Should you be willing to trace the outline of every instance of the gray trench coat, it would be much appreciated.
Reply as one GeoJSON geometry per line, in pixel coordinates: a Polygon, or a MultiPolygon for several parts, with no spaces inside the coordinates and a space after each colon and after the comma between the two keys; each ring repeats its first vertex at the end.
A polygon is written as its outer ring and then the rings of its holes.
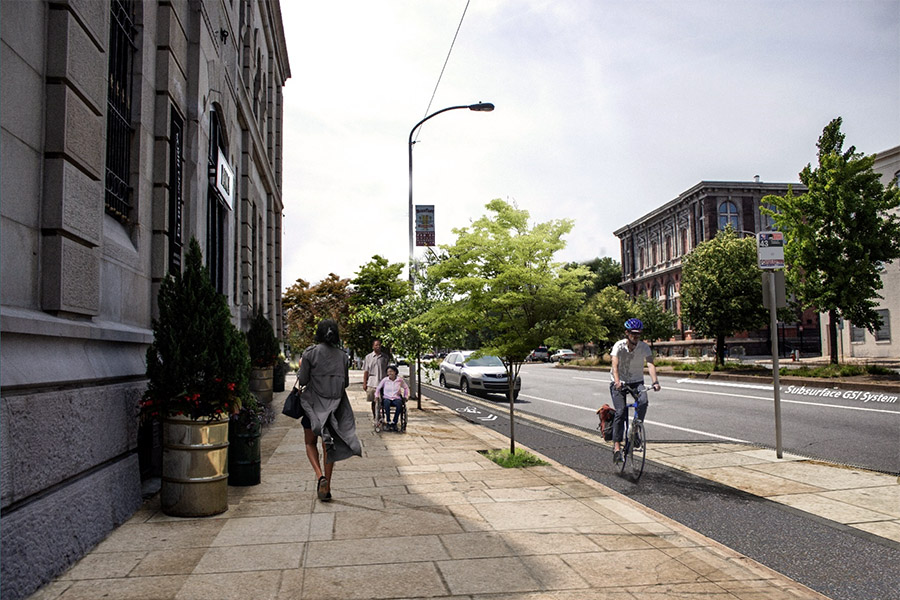
{"type": "Polygon", "coordinates": [[[312,431],[318,436],[322,435],[323,427],[333,438],[333,449],[329,449],[327,457],[328,462],[334,462],[355,456],[361,456],[361,445],[356,433],[355,420],[346,390],[349,385],[349,358],[343,350],[321,342],[306,349],[303,354],[298,374],[298,384],[306,386],[301,395],[301,404],[311,424],[312,431]]]}

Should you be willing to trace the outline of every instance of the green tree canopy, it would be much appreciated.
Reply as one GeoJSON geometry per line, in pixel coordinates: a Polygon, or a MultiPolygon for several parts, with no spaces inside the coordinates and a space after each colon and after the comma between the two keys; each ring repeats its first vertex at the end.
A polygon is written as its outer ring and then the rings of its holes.
{"type": "Polygon", "coordinates": [[[480,353],[499,356],[506,366],[510,384],[508,392],[511,422],[511,451],[515,450],[513,385],[525,356],[546,339],[556,336],[589,339],[596,337],[599,327],[596,317],[584,309],[584,284],[590,273],[583,266],[571,269],[553,261],[554,254],[566,246],[563,238],[572,228],[571,220],[558,220],[529,226],[529,213],[496,198],[486,205],[490,214],[477,220],[469,227],[453,230],[457,237],[456,243],[445,247],[446,259],[431,267],[431,274],[444,280],[453,301],[435,306],[429,315],[443,324],[453,324],[461,331],[477,332],[483,344],[480,353]]]}
{"type": "MultiPolygon", "coordinates": [[[[355,278],[351,280],[352,294],[349,300],[352,315],[369,307],[379,307],[405,296],[409,293],[409,282],[400,278],[404,267],[404,263],[390,263],[386,258],[375,254],[369,262],[360,267],[355,278]]],[[[370,351],[372,343],[376,336],[374,323],[367,319],[352,319],[347,338],[348,344],[356,353],[364,355],[370,351]]]]}
{"type": "Polygon", "coordinates": [[[716,339],[716,359],[718,364],[724,364],[725,337],[740,331],[758,328],[765,323],[766,313],[762,305],[761,278],[757,263],[755,238],[740,239],[732,228],[728,227],[711,240],[702,243],[683,259],[681,286],[682,315],[698,335],[716,339]]]}
{"type": "MultiPolygon", "coordinates": [[[[622,270],[619,262],[610,257],[599,257],[582,263],[592,274],[587,286],[586,292],[589,299],[604,289],[611,286],[617,286],[622,280],[622,270]]],[[[572,263],[573,266],[578,263],[572,263]]]]}
{"type": "Polygon", "coordinates": [[[603,289],[588,301],[588,308],[598,319],[602,327],[599,331],[598,336],[595,340],[598,346],[598,352],[600,356],[610,351],[615,342],[623,337],[625,321],[636,314],[636,307],[634,302],[625,291],[617,287],[609,286],[603,289]]]}
{"type": "Polygon", "coordinates": [[[636,298],[636,313],[644,325],[643,339],[653,347],[654,342],[658,340],[668,340],[675,335],[678,316],[664,308],[660,301],[645,295],[641,295],[636,298]]]}
{"type": "Polygon", "coordinates": [[[282,302],[285,312],[289,345],[297,352],[314,343],[316,325],[324,318],[332,318],[338,323],[341,330],[341,338],[345,337],[350,309],[349,305],[350,291],[348,279],[342,279],[333,273],[312,287],[306,280],[299,279],[284,292],[282,302]]]}
{"type": "Polygon", "coordinates": [[[840,130],[842,119],[837,117],[825,127],[818,141],[818,167],[809,164],[800,172],[800,179],[808,191],[795,197],[791,189],[785,197],[767,196],[762,199],[763,211],[772,217],[776,228],[785,234],[785,273],[791,289],[803,307],[829,313],[829,333],[832,363],[838,363],[836,323],[838,317],[848,318],[855,325],[873,331],[881,325],[877,310],[878,290],[882,289],[881,270],[884,264],[900,257],[900,219],[892,210],[900,206],[900,193],[895,183],[885,189],[873,167],[875,156],[865,156],[853,147],[843,151],[844,134],[840,130]]]}

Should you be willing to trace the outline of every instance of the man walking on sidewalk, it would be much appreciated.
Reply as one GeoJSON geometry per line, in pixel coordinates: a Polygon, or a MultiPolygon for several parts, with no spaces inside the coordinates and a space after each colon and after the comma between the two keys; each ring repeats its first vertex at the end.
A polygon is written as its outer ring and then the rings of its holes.
{"type": "Polygon", "coordinates": [[[375,400],[375,393],[376,387],[381,380],[387,376],[387,367],[390,363],[392,357],[390,353],[382,349],[381,340],[375,339],[373,342],[373,351],[366,356],[363,363],[363,390],[367,393],[367,398],[371,405],[373,417],[373,423],[377,421],[379,409],[375,400]]]}

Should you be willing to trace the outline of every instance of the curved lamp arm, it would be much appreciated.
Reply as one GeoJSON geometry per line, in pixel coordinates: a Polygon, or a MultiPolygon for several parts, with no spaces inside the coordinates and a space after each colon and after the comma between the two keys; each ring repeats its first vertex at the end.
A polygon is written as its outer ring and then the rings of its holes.
{"type": "Polygon", "coordinates": [[[467,109],[478,112],[489,112],[494,110],[494,105],[491,103],[484,103],[480,102],[475,104],[453,106],[442,109],[427,116],[418,122],[410,131],[408,142],[409,168],[409,260],[408,267],[410,285],[414,285],[413,263],[414,245],[414,239],[413,170],[412,149],[414,144],[413,137],[416,130],[428,120],[442,113],[453,110],[462,109],[467,109]]]}

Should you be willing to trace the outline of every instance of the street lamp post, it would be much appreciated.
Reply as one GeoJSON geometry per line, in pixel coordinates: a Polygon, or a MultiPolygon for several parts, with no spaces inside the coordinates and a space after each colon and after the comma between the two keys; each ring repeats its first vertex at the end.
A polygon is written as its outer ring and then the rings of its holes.
{"type": "Polygon", "coordinates": [[[491,103],[484,103],[480,102],[475,104],[454,106],[442,109],[427,116],[417,123],[410,131],[408,143],[409,165],[409,264],[409,279],[411,286],[415,285],[413,266],[414,248],[414,215],[413,192],[413,144],[414,146],[413,136],[416,130],[429,119],[447,111],[459,109],[467,109],[479,112],[489,112],[494,110],[494,105],[491,103]]]}

